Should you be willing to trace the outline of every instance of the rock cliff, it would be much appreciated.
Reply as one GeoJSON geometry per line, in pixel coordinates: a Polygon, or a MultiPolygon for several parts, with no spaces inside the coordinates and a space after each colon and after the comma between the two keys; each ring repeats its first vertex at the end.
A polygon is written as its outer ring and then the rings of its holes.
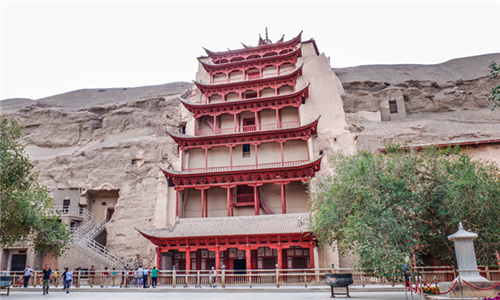
{"type": "MultiPolygon", "coordinates": [[[[155,211],[157,201],[165,202],[167,183],[159,168],[175,164],[178,159],[178,147],[166,134],[166,129],[177,133],[184,124],[181,105],[175,98],[193,85],[188,83],[179,82],[157,86],[134,88],[80,90],[38,100],[22,99],[8,99],[0,102],[0,112],[19,118],[25,127],[23,141],[26,145],[26,150],[40,175],[40,182],[51,190],[69,188],[92,190],[107,183],[119,189],[119,197],[111,221],[106,225],[108,246],[125,258],[132,258],[139,254],[146,264],[154,263],[153,245],[137,234],[133,227],[148,228],[167,226],[163,217],[167,213],[155,211]]],[[[493,85],[500,85],[500,79],[492,79],[488,74],[488,65],[493,60],[500,62],[500,53],[460,59],[436,65],[367,66],[335,69],[345,91],[342,97],[349,130],[355,135],[357,149],[376,149],[388,141],[421,143],[490,138],[500,138],[500,110],[490,111],[485,95],[493,85]]]]}

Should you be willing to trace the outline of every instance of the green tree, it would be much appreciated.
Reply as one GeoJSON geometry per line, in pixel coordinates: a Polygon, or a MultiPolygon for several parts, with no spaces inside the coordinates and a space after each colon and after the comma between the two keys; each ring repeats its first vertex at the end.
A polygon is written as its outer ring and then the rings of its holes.
{"type": "MultiPolygon", "coordinates": [[[[492,87],[489,94],[487,94],[488,100],[489,101],[493,102],[493,104],[489,106],[492,110],[496,107],[500,107],[500,85],[499,85],[492,87]]],[[[490,70],[490,74],[491,74],[493,78],[498,78],[500,74],[500,65],[498,65],[493,60],[489,66],[490,70]]]]}
{"type": "Polygon", "coordinates": [[[421,265],[423,256],[430,255],[444,265],[455,264],[455,256],[453,245],[446,237],[458,230],[458,223],[462,222],[466,230],[476,232],[479,236],[475,241],[476,254],[481,264],[496,264],[495,250],[500,249],[500,192],[499,169],[492,163],[475,161],[457,148],[450,148],[445,150],[429,149],[417,154],[411,154],[397,146],[390,146],[386,154],[375,154],[363,151],[353,155],[337,154],[332,160],[333,172],[319,177],[312,181],[311,196],[313,214],[311,228],[318,237],[320,242],[335,246],[340,253],[355,253],[358,258],[357,268],[362,268],[379,276],[399,273],[403,264],[414,260],[421,265]]]}
{"type": "Polygon", "coordinates": [[[46,189],[37,183],[37,175],[32,172],[33,165],[29,162],[23,147],[20,143],[21,132],[22,128],[17,121],[0,115],[0,247],[15,245],[17,243],[31,243],[35,251],[50,253],[56,257],[62,254],[70,240],[70,234],[65,225],[60,222],[59,216],[52,211],[52,200],[46,189]]]}

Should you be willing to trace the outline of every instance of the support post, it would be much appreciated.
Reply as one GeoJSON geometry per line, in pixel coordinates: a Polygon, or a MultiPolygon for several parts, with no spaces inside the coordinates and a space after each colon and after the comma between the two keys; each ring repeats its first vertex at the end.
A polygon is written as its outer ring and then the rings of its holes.
{"type": "Polygon", "coordinates": [[[285,184],[284,183],[279,186],[281,186],[281,190],[282,206],[282,214],[286,214],[286,196],[285,192],[286,192],[285,188],[285,184]]]}
{"type": "Polygon", "coordinates": [[[259,215],[260,213],[260,201],[257,187],[255,184],[254,189],[254,205],[255,215],[259,215]]]}

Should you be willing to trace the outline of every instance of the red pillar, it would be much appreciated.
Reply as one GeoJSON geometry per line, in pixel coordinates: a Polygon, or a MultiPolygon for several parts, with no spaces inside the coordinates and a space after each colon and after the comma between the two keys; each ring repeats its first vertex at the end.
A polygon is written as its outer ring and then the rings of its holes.
{"type": "Polygon", "coordinates": [[[156,248],[157,260],[157,268],[160,270],[162,270],[161,259],[161,247],[157,246],[156,248]]]}
{"type": "Polygon", "coordinates": [[[230,168],[232,171],[233,161],[233,147],[235,146],[231,145],[229,146],[230,148],[230,168]]]}
{"type": "Polygon", "coordinates": [[[281,190],[282,206],[282,214],[286,214],[286,196],[285,192],[286,192],[285,188],[285,184],[281,184],[281,190]]]}
{"type": "Polygon", "coordinates": [[[220,270],[220,249],[218,245],[217,245],[215,249],[215,265],[216,263],[215,268],[216,270],[220,270]]]}
{"type": "Polygon", "coordinates": [[[284,141],[280,141],[281,153],[281,161],[283,167],[284,165],[284,141]]]}
{"type": "Polygon", "coordinates": [[[259,215],[260,213],[260,201],[257,187],[255,184],[254,189],[254,203],[255,215],[259,215]]]}
{"type": "Polygon", "coordinates": [[[258,145],[256,142],[255,147],[255,162],[257,168],[258,165],[258,145]]]}
{"type": "Polygon", "coordinates": [[[204,215],[205,209],[205,189],[201,189],[201,218],[203,218],[206,216],[204,215]]]}
{"type": "Polygon", "coordinates": [[[205,147],[205,171],[207,170],[208,164],[208,147],[205,147]]]}
{"type": "Polygon", "coordinates": [[[237,126],[238,128],[237,123],[237,115],[235,112],[234,117],[234,131],[236,134],[237,130],[237,126]]]}
{"type": "Polygon", "coordinates": [[[181,165],[181,171],[184,170],[184,148],[182,147],[180,147],[181,165]]]}
{"type": "Polygon", "coordinates": [[[205,218],[208,217],[208,194],[205,189],[204,193],[205,191],[205,208],[204,206],[205,212],[205,218]]]}
{"type": "Polygon", "coordinates": [[[251,250],[249,245],[246,245],[246,250],[245,248],[246,254],[246,268],[247,270],[251,270],[252,269],[251,266],[251,250]]]}
{"type": "Polygon", "coordinates": [[[179,208],[179,192],[180,191],[176,190],[176,203],[175,207],[176,217],[178,217],[179,213],[178,206],[179,208]]]}
{"type": "Polygon", "coordinates": [[[283,269],[283,264],[282,245],[280,244],[278,244],[278,251],[277,249],[278,255],[278,263],[279,269],[283,269]]]}
{"type": "Polygon", "coordinates": [[[309,247],[310,259],[310,268],[313,269],[315,268],[314,259],[314,245],[312,245],[309,247]]]}
{"type": "Polygon", "coordinates": [[[213,125],[214,134],[217,134],[216,127],[217,129],[217,117],[215,116],[213,117],[214,121],[213,119],[213,124],[214,126],[213,125]]]}
{"type": "Polygon", "coordinates": [[[191,265],[190,252],[190,248],[188,247],[186,247],[186,271],[191,270],[191,265]]]}
{"type": "Polygon", "coordinates": [[[228,186],[227,188],[226,186],[227,190],[227,215],[228,217],[231,216],[231,194],[230,189],[232,188],[228,186]]]}

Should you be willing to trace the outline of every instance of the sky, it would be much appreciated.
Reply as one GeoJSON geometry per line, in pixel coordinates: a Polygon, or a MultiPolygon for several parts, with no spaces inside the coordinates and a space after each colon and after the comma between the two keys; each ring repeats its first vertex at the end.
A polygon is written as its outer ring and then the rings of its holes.
{"type": "Polygon", "coordinates": [[[274,0],[234,1],[117,1],[74,0],[46,1],[1,0],[0,100],[12,98],[38,99],[79,89],[147,86],[194,79],[198,66],[197,57],[205,55],[203,47],[213,51],[242,48],[241,42],[252,46],[257,44],[259,34],[264,35],[267,26],[270,40],[277,41],[284,33],[286,41],[302,32],[302,40],[314,38],[320,51],[329,57],[333,68],[379,64],[436,64],[456,58],[500,52],[500,0],[480,1],[355,1],[280,1],[274,0]]]}

